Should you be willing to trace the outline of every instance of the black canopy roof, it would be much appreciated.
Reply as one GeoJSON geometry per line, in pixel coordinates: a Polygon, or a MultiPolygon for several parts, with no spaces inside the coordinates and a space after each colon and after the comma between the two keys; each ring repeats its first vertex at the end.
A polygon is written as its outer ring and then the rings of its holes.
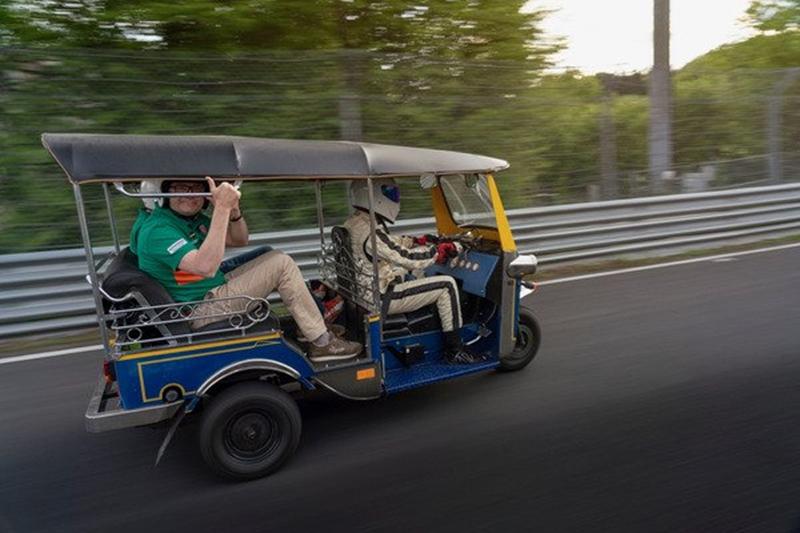
{"type": "Polygon", "coordinates": [[[457,173],[489,173],[505,169],[509,164],[504,160],[477,155],[448,151],[356,142],[267,139],[227,136],[110,135],[92,134],[46,134],[42,134],[42,143],[74,183],[98,181],[122,181],[152,177],[234,177],[247,180],[306,178],[339,179],[457,173]]]}

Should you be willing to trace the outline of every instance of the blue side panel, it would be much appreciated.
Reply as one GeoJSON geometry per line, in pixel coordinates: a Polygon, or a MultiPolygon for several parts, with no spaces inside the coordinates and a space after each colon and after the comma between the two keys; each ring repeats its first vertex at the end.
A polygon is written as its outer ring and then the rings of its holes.
{"type": "Polygon", "coordinates": [[[118,360],[115,365],[122,403],[126,409],[133,409],[161,401],[161,391],[168,386],[176,386],[181,389],[186,397],[191,396],[201,384],[219,370],[236,362],[251,359],[268,359],[287,365],[299,373],[302,378],[309,378],[314,372],[307,361],[284,343],[282,339],[276,338],[271,340],[257,343],[247,342],[237,345],[161,354],[156,356],[118,360]]]}
{"type": "Polygon", "coordinates": [[[369,320],[368,325],[370,357],[377,362],[381,361],[381,325],[379,316],[375,319],[369,320]]]}
{"type": "Polygon", "coordinates": [[[422,345],[425,351],[424,360],[420,364],[437,362],[441,359],[442,341],[442,335],[440,331],[434,331],[426,333],[391,339],[384,341],[384,367],[387,372],[392,370],[405,368],[404,364],[386,347],[390,346],[402,351],[403,347],[410,345],[422,345]]]}
{"type": "MultiPolygon", "coordinates": [[[[435,331],[422,334],[388,340],[384,343],[385,374],[384,386],[387,393],[393,393],[497,367],[498,361],[495,356],[485,362],[471,365],[457,365],[445,363],[442,359],[443,340],[441,332],[435,331]],[[406,367],[387,347],[391,346],[401,350],[405,345],[423,345],[425,350],[424,359],[410,367],[406,367]]],[[[480,340],[471,346],[475,350],[497,355],[497,335],[493,334],[488,337],[480,340]]],[[[466,340],[473,338],[479,327],[475,324],[468,324],[461,329],[462,337],[466,340]]]]}
{"type": "Polygon", "coordinates": [[[449,275],[462,282],[463,291],[483,297],[486,297],[486,289],[490,278],[499,260],[498,256],[470,250],[445,264],[431,266],[425,270],[427,276],[436,275],[449,275]]]}
{"type": "Polygon", "coordinates": [[[486,362],[469,365],[452,365],[443,363],[418,365],[406,370],[397,370],[387,373],[385,380],[385,387],[387,394],[395,393],[414,388],[457,377],[496,368],[499,364],[497,360],[491,360],[486,362]]]}

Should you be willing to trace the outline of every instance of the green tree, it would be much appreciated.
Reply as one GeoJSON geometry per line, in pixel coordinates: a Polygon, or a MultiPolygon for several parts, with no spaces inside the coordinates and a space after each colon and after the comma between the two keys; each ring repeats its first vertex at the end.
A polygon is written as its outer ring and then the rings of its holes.
{"type": "MultiPolygon", "coordinates": [[[[524,0],[478,0],[467,3],[431,0],[409,3],[325,0],[308,1],[192,0],[176,3],[148,0],[133,3],[116,0],[10,0],[0,7],[0,45],[5,46],[0,62],[4,90],[0,95],[3,151],[0,155],[3,199],[0,221],[6,228],[27,232],[26,249],[72,246],[78,239],[70,191],[38,142],[42,131],[129,133],[200,133],[302,138],[337,138],[340,133],[339,104],[342,93],[355,92],[361,102],[365,139],[485,152],[509,159],[514,167],[513,179],[533,182],[539,175],[527,169],[532,145],[517,141],[537,126],[536,112],[520,110],[559,45],[544,42],[539,26],[543,11],[521,11],[524,0]]],[[[290,187],[245,195],[257,230],[288,228],[314,219],[303,194],[290,187]]],[[[100,195],[89,194],[90,216],[98,228],[105,228],[100,195]]],[[[0,235],[0,252],[21,251],[13,230],[0,235]]],[[[122,233],[130,222],[135,202],[123,202],[122,233]]]]}
{"type": "Polygon", "coordinates": [[[754,0],[747,9],[747,17],[751,25],[762,32],[773,32],[796,31],[800,28],[800,0],[754,0]]]}

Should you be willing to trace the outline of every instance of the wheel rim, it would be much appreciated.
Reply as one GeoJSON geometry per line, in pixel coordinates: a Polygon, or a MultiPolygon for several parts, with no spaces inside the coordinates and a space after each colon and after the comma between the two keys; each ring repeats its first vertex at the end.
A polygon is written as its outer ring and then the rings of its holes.
{"type": "Polygon", "coordinates": [[[280,432],[278,424],[270,412],[260,410],[239,413],[230,419],[225,428],[224,437],[224,444],[227,451],[232,456],[244,461],[260,460],[269,455],[276,449],[280,441],[280,432]]]}

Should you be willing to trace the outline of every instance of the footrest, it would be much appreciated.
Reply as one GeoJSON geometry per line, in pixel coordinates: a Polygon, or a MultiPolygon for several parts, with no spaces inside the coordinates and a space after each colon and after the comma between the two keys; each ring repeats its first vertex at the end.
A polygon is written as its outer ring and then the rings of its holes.
{"type": "Polygon", "coordinates": [[[491,360],[478,363],[463,365],[436,363],[414,366],[410,368],[401,368],[387,372],[384,383],[387,394],[403,391],[429,384],[495,368],[500,364],[497,360],[491,360]]]}

